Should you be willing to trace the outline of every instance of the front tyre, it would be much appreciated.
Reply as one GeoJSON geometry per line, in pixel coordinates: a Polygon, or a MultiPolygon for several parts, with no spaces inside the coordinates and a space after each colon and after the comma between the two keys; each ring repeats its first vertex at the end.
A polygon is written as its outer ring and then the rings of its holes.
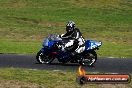
{"type": "Polygon", "coordinates": [[[46,63],[48,64],[52,62],[53,60],[53,58],[49,56],[44,55],[42,51],[41,50],[37,53],[36,57],[37,61],[41,64],[46,63]]]}

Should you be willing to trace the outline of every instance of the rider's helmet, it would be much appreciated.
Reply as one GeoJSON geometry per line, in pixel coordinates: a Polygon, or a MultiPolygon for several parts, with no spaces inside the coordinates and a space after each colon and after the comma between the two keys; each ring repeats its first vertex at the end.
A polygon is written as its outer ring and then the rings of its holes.
{"type": "Polygon", "coordinates": [[[75,27],[75,23],[72,21],[68,21],[67,26],[66,24],[66,29],[67,33],[69,33],[73,32],[75,27]]]}

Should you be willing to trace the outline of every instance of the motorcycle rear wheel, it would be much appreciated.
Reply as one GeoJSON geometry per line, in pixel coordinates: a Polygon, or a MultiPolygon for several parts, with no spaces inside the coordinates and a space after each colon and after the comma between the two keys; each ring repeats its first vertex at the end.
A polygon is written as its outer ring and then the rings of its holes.
{"type": "Polygon", "coordinates": [[[82,58],[82,60],[78,63],[81,65],[86,65],[93,66],[95,63],[97,59],[97,55],[95,51],[90,51],[89,53],[85,54],[84,55],[82,58]]]}
{"type": "Polygon", "coordinates": [[[54,59],[50,56],[48,56],[44,55],[42,51],[41,50],[37,53],[36,57],[37,61],[41,64],[47,63],[45,64],[47,64],[51,63],[54,59]]]}

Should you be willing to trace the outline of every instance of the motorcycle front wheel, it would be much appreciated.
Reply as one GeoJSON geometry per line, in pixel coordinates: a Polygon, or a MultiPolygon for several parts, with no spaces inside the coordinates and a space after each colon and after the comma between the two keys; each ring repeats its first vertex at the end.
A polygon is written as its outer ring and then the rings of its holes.
{"type": "Polygon", "coordinates": [[[46,63],[47,64],[51,63],[54,59],[50,56],[48,56],[44,55],[42,51],[41,50],[37,53],[36,57],[37,61],[41,64],[46,63]]]}

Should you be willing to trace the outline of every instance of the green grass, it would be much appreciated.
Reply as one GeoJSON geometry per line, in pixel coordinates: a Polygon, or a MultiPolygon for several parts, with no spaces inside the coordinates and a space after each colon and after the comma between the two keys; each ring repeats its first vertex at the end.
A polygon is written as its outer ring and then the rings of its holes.
{"type": "Polygon", "coordinates": [[[21,54],[19,53],[28,54],[34,54],[42,47],[39,46],[39,43],[34,41],[31,42],[25,41],[26,42],[22,41],[24,42],[14,41],[7,41],[3,40],[5,41],[1,40],[1,42],[0,49],[1,47],[0,52],[5,53],[14,53],[21,54]],[[34,47],[40,47],[40,48],[36,48],[34,47]]]}
{"type": "MultiPolygon", "coordinates": [[[[36,54],[36,51],[37,53],[40,48],[41,50],[42,45],[41,47],[41,42],[37,42],[34,40],[27,42],[29,41],[24,41],[23,39],[23,42],[15,41],[10,41],[2,40],[1,39],[0,52],[5,53],[14,53],[21,54],[19,53],[28,54],[36,54]]],[[[99,51],[97,51],[97,52],[99,56],[110,57],[123,58],[132,57],[132,54],[130,52],[132,51],[131,46],[132,48],[132,45],[127,45],[127,46],[124,44],[117,44],[113,42],[109,43],[110,42],[104,42],[103,45],[99,51]]]]}
{"type": "Polygon", "coordinates": [[[131,50],[132,52],[132,45],[127,45],[127,46],[124,44],[119,44],[121,43],[118,44],[114,42],[110,43],[112,42],[104,42],[104,44],[100,50],[98,51],[97,52],[99,56],[111,57],[122,58],[132,57],[131,50]]]}
{"type": "Polygon", "coordinates": [[[41,44],[46,35],[53,33],[57,33],[60,34],[65,32],[65,25],[68,20],[72,20],[75,21],[76,25],[80,28],[83,34],[86,39],[99,40],[103,42],[103,45],[98,52],[100,57],[101,56],[120,57],[132,57],[132,25],[132,1],[130,0],[76,0],[25,0],[0,0],[0,49],[0,53],[33,53],[33,54],[37,52],[41,46],[41,44]]]}
{"type": "Polygon", "coordinates": [[[36,88],[105,88],[106,85],[108,88],[108,86],[116,88],[116,87],[120,88],[118,87],[130,88],[132,87],[131,83],[129,84],[99,84],[98,85],[94,84],[87,84],[82,86],[80,85],[76,82],[77,72],[63,71],[54,71],[38,70],[34,70],[13,68],[1,68],[0,71],[0,86],[6,85],[5,86],[1,88],[17,88],[19,87],[17,86],[21,86],[18,88],[24,88],[23,87],[29,88],[33,88],[30,86],[34,85],[35,87],[36,88]],[[12,87],[14,84],[16,87],[12,87]],[[9,83],[8,84],[8,85],[5,84],[9,83]],[[29,84],[31,85],[28,85],[29,84]]]}
{"type": "Polygon", "coordinates": [[[39,70],[33,70],[21,69],[7,68],[3,68],[5,69],[0,69],[0,80],[16,80],[14,81],[19,80],[20,82],[24,82],[38,84],[40,88],[42,87],[43,88],[43,87],[46,88],[44,87],[49,88],[63,88],[61,87],[66,88],[73,88],[81,86],[76,83],[76,73],[72,72],[55,71],[51,71],[39,70]]]}

